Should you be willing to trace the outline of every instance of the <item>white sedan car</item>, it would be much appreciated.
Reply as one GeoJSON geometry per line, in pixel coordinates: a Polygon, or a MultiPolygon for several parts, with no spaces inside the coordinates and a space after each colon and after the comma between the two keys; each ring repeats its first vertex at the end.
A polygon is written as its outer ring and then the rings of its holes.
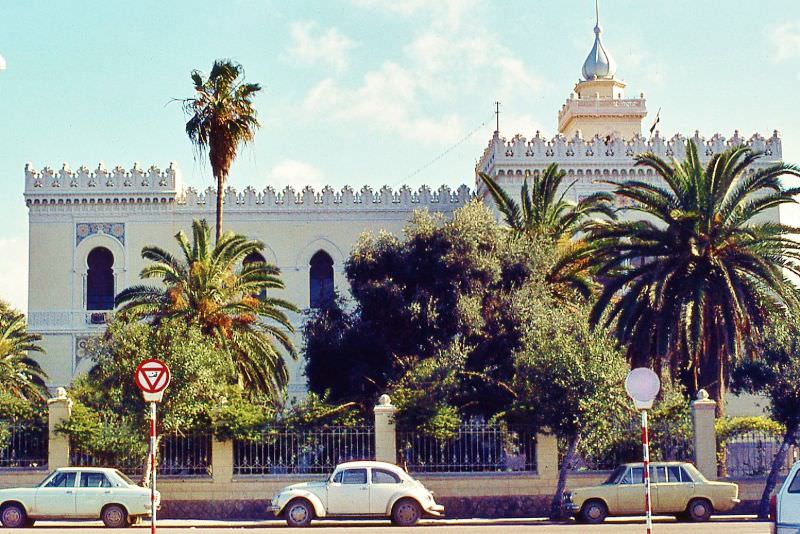
{"type": "Polygon", "coordinates": [[[436,503],[431,492],[400,468],[388,463],[371,461],[347,462],[338,465],[328,479],[320,482],[308,482],[288,486],[273,497],[269,509],[277,516],[283,515],[289,525],[297,527],[309,525],[312,519],[339,516],[389,517],[395,525],[412,526],[424,515],[441,516],[445,507],[436,503]]]}
{"type": "MultiPolygon", "coordinates": [[[[6,528],[20,528],[30,526],[38,519],[101,519],[107,527],[126,527],[138,518],[150,515],[151,503],[150,490],[137,485],[125,475],[116,469],[88,468],[62,468],[51,473],[38,486],[31,488],[16,488],[0,490],[0,523],[6,528]]],[[[160,494],[156,491],[156,505],[160,505],[160,494]]]]}

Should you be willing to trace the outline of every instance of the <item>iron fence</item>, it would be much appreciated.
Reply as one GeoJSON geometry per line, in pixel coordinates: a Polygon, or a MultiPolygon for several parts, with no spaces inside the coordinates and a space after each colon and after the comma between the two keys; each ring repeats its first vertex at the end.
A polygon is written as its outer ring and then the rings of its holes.
{"type": "MultiPolygon", "coordinates": [[[[629,433],[620,441],[609,446],[604,450],[600,451],[587,449],[583,442],[567,468],[575,472],[612,470],[621,464],[631,462],[642,462],[642,456],[641,431],[639,427],[631,427],[629,433]]],[[[692,435],[657,430],[650,435],[650,461],[683,461],[694,462],[694,441],[692,435]]],[[[564,461],[564,453],[567,444],[560,442],[560,463],[564,461]]]]}
{"type": "MultiPolygon", "coordinates": [[[[781,439],[770,433],[754,431],[734,436],[727,440],[723,456],[724,460],[724,473],[731,477],[750,477],[765,476],[770,472],[773,461],[781,445],[781,439]]],[[[793,462],[797,460],[800,452],[797,447],[793,445],[788,452],[780,473],[782,475],[786,475],[793,462]]]]}
{"type": "Polygon", "coordinates": [[[417,431],[401,431],[397,433],[398,457],[410,472],[428,473],[433,472],[451,473],[458,472],[533,472],[537,471],[536,456],[536,433],[532,428],[526,427],[503,428],[479,422],[463,424],[451,439],[441,440],[417,431]]]}
{"type": "Polygon", "coordinates": [[[240,475],[297,474],[319,474],[328,473],[338,464],[345,461],[374,459],[375,441],[374,428],[366,426],[350,427],[336,427],[302,430],[285,427],[271,427],[263,429],[256,440],[234,440],[234,473],[240,475]]]}
{"type": "MultiPolygon", "coordinates": [[[[162,435],[159,441],[159,451],[157,471],[160,476],[174,476],[187,477],[212,475],[212,435],[202,432],[177,433],[177,432],[162,435]]],[[[136,451],[132,450],[109,452],[100,455],[89,452],[72,443],[70,450],[70,463],[74,466],[114,467],[133,477],[141,476],[144,472],[147,456],[146,445],[142,444],[136,451]]],[[[105,432],[113,432],[112,428],[105,432]]]]}
{"type": "Polygon", "coordinates": [[[12,421],[0,422],[0,468],[46,468],[48,459],[48,429],[41,425],[12,421]]]}

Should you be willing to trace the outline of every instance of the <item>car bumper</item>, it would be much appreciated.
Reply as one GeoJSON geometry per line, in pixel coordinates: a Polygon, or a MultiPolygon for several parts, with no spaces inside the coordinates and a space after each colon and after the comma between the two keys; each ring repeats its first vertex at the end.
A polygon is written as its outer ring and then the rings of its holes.
{"type": "Polygon", "coordinates": [[[440,517],[444,515],[444,511],[445,509],[443,505],[439,504],[434,504],[426,509],[426,513],[436,517],[440,517]]]}
{"type": "Polygon", "coordinates": [[[267,511],[272,513],[276,515],[280,512],[282,508],[280,506],[273,504],[271,504],[267,506],[267,511]]]}
{"type": "Polygon", "coordinates": [[[567,511],[571,513],[575,513],[579,511],[580,509],[580,505],[572,502],[566,502],[568,503],[564,503],[563,508],[567,511]]]}

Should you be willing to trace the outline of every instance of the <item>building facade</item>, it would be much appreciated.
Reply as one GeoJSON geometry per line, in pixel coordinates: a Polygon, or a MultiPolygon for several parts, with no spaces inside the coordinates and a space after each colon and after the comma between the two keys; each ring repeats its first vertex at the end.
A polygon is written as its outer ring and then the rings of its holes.
{"type": "MultiPolygon", "coordinates": [[[[154,166],[145,170],[137,164],[128,169],[121,167],[71,170],[66,164],[60,169],[25,167],[25,200],[29,210],[29,329],[42,335],[47,354],[39,358],[52,387],[67,385],[76,374],[87,371],[91,365],[85,354],[86,340],[102,331],[113,312],[113,296],[125,287],[139,282],[138,274],[145,263],[139,255],[143,246],[154,244],[176,250],[172,236],[180,230],[189,231],[192,219],[214,220],[214,189],[199,192],[182,186],[179,170],[173,165],[164,170],[154,166]]],[[[597,191],[614,189],[607,181],[629,179],[656,180],[649,171],[636,167],[634,156],[650,150],[663,157],[683,158],[690,138],[696,144],[703,159],[742,143],[767,155],[758,165],[767,165],[781,160],[781,141],[776,131],[769,138],[756,134],[746,138],[735,132],[729,139],[717,134],[705,140],[697,131],[690,137],[677,134],[667,139],[657,131],[645,138],[641,124],[647,113],[645,97],[626,98],[625,83],[616,77],[616,64],[603,44],[598,20],[593,47],[582,68],[582,76],[558,114],[558,135],[547,140],[537,132],[530,140],[518,134],[507,141],[496,131],[475,168],[492,176],[516,199],[524,180],[554,162],[567,171],[574,201],[597,191]]],[[[367,185],[357,191],[347,187],[338,192],[330,188],[274,191],[270,186],[260,191],[248,186],[243,192],[227,189],[224,202],[226,228],[265,242],[264,259],[280,267],[286,286],[284,297],[303,308],[315,307],[335,290],[347,294],[342,265],[362,232],[399,232],[417,208],[450,214],[475,196],[486,197],[487,191],[478,182],[475,194],[467,186],[392,190],[384,187],[376,191],[367,185]]],[[[306,388],[302,362],[291,363],[290,394],[301,394],[306,388]]],[[[299,326],[302,321],[301,313],[292,319],[299,326]]],[[[781,218],[776,210],[769,218],[781,218]]]]}

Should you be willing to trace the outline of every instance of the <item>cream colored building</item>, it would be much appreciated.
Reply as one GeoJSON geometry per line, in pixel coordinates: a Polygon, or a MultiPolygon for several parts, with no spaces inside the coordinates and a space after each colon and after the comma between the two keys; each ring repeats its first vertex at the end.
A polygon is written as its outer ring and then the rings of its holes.
{"type": "MultiPolygon", "coordinates": [[[[39,357],[53,387],[68,384],[73,376],[91,367],[84,350],[86,340],[102,331],[109,316],[114,294],[136,282],[144,263],[139,254],[143,246],[154,244],[175,249],[173,234],[190,228],[192,218],[214,219],[214,190],[202,192],[183,187],[178,169],[171,165],[166,169],[117,166],[109,171],[101,164],[93,170],[83,167],[73,171],[66,164],[59,170],[29,166],[25,167],[25,200],[29,210],[29,329],[43,335],[47,355],[39,357]]],[[[358,191],[304,188],[300,191],[246,188],[242,193],[229,188],[224,199],[226,228],[266,242],[264,258],[280,267],[287,289],[284,297],[306,309],[334,290],[347,293],[342,265],[362,231],[399,231],[416,208],[449,213],[467,203],[474,195],[466,185],[452,191],[449,187],[392,190],[365,186],[358,191]]],[[[654,179],[650,173],[634,166],[634,155],[647,151],[681,159],[685,154],[687,137],[677,134],[667,140],[656,131],[649,139],[642,135],[642,122],[647,113],[645,97],[626,98],[624,83],[616,77],[616,65],[603,44],[598,21],[593,47],[583,66],[582,77],[558,114],[558,135],[548,140],[537,133],[530,139],[517,135],[507,141],[496,131],[475,168],[491,175],[516,199],[525,178],[556,162],[576,181],[573,201],[608,186],[601,181],[631,178],[654,179]]],[[[768,138],[755,134],[746,139],[737,132],[727,139],[717,134],[706,140],[697,131],[692,136],[704,160],[732,146],[745,144],[767,155],[761,166],[781,160],[781,141],[776,132],[768,138]]],[[[302,362],[292,363],[290,393],[299,395],[306,389],[302,362]]],[[[486,196],[486,191],[479,185],[478,196],[486,196]]],[[[299,326],[303,315],[292,318],[299,326]]]]}

